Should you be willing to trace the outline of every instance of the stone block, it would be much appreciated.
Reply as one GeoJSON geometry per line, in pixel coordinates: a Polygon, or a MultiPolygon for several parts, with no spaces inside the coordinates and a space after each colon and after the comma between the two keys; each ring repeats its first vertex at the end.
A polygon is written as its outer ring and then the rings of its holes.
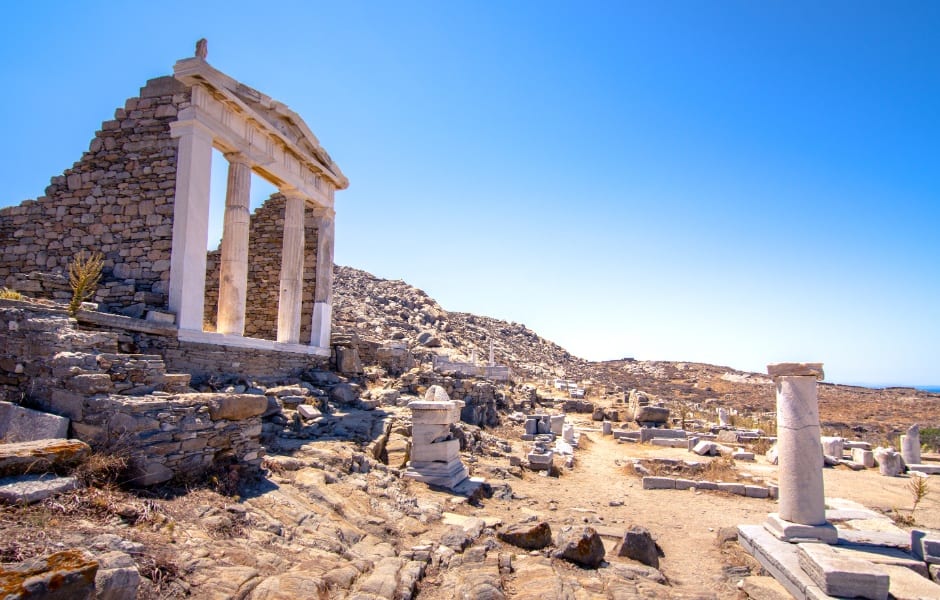
{"type": "Polygon", "coordinates": [[[710,456],[717,454],[717,444],[713,442],[707,441],[700,441],[692,450],[692,452],[698,455],[703,456],[709,455],[710,456]]]}
{"type": "Polygon", "coordinates": [[[0,401],[0,441],[7,443],[23,442],[55,438],[67,438],[69,419],[56,415],[29,409],[7,402],[0,401]]]}
{"type": "Polygon", "coordinates": [[[647,476],[642,478],[642,485],[644,490],[669,489],[676,489],[676,481],[674,478],[666,477],[661,477],[647,476]]]}
{"type": "Polygon", "coordinates": [[[862,465],[866,468],[873,468],[875,464],[874,454],[871,450],[858,447],[853,447],[851,450],[852,461],[862,465]]]}
{"type": "Polygon", "coordinates": [[[414,443],[411,452],[411,457],[412,461],[426,461],[431,462],[442,461],[446,462],[455,459],[459,459],[460,441],[455,439],[428,444],[414,443]]]}
{"type": "Polygon", "coordinates": [[[778,513],[770,513],[764,524],[765,529],[779,539],[786,542],[817,541],[829,544],[835,544],[838,540],[838,532],[834,526],[828,523],[824,523],[816,525],[809,525],[796,523],[782,519],[778,513]]]}
{"type": "Polygon", "coordinates": [[[865,598],[871,600],[888,600],[889,577],[887,572],[879,566],[863,560],[838,555],[832,548],[825,544],[809,543],[800,543],[798,547],[798,557],[800,566],[823,591],[832,596],[852,598],[865,598]]]}
{"type": "Polygon", "coordinates": [[[915,471],[923,473],[929,475],[940,475],[940,464],[928,464],[908,463],[906,466],[909,471],[915,471]]]}
{"type": "Polygon", "coordinates": [[[746,495],[746,488],[744,484],[737,483],[731,482],[718,482],[717,487],[718,491],[722,491],[724,492],[742,496],[746,495]]]}
{"type": "Polygon", "coordinates": [[[95,578],[96,600],[135,600],[141,580],[134,558],[124,552],[112,551],[97,556],[100,565],[95,578]]]}
{"type": "Polygon", "coordinates": [[[762,486],[752,485],[745,485],[745,494],[747,497],[758,498],[769,498],[769,492],[768,488],[762,486]]]}
{"type": "Polygon", "coordinates": [[[740,450],[732,453],[731,457],[735,460],[746,461],[755,461],[755,456],[753,452],[741,451],[740,450]]]}
{"type": "Polygon", "coordinates": [[[880,474],[886,476],[899,476],[903,471],[903,463],[901,454],[890,448],[879,447],[873,451],[874,457],[878,464],[880,474]]]}
{"type": "Polygon", "coordinates": [[[218,394],[182,394],[179,399],[192,399],[201,400],[207,403],[212,420],[227,420],[238,421],[263,414],[268,408],[266,396],[246,394],[218,394]]]}
{"type": "Polygon", "coordinates": [[[680,490],[686,490],[692,488],[698,488],[698,481],[688,479],[676,478],[674,481],[675,489],[680,490]]]}
{"type": "Polygon", "coordinates": [[[56,439],[49,439],[5,444],[0,444],[0,476],[9,476],[48,471],[56,468],[71,467],[78,463],[90,453],[90,447],[85,443],[78,440],[56,439]]]}
{"type": "Polygon", "coordinates": [[[881,567],[890,577],[889,592],[891,600],[920,600],[940,598],[940,586],[929,579],[920,575],[909,569],[894,565],[882,565],[881,567]]]}
{"type": "Polygon", "coordinates": [[[0,580],[4,583],[3,588],[6,598],[55,599],[70,599],[83,600],[95,598],[95,578],[100,564],[78,549],[70,549],[20,563],[0,565],[0,580]]]}
{"type": "Polygon", "coordinates": [[[915,529],[911,531],[911,552],[915,558],[929,564],[940,564],[940,534],[931,534],[921,530],[915,529]]]}
{"type": "Polygon", "coordinates": [[[4,478],[0,478],[0,502],[15,505],[36,503],[56,495],[79,488],[81,483],[74,477],[62,477],[51,474],[31,474],[4,478]]]}
{"type": "Polygon", "coordinates": [[[696,489],[699,490],[716,491],[718,488],[717,483],[710,481],[697,481],[696,484],[696,489]]]}

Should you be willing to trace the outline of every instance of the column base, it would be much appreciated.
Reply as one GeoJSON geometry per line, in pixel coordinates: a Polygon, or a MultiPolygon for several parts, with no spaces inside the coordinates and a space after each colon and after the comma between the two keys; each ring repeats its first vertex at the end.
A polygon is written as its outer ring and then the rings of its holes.
{"type": "Polygon", "coordinates": [[[788,542],[818,542],[835,545],[838,541],[838,530],[829,522],[819,525],[806,525],[783,520],[778,513],[770,513],[764,524],[764,528],[780,540],[788,542]]]}

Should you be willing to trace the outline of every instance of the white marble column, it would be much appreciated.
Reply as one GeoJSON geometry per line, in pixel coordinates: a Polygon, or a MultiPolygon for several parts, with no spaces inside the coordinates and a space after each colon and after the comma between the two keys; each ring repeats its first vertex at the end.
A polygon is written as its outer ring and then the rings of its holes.
{"type": "Polygon", "coordinates": [[[817,380],[823,377],[822,365],[818,363],[782,363],[768,366],[768,373],[773,377],[776,389],[779,502],[779,513],[769,515],[767,529],[784,540],[812,539],[834,543],[837,538],[836,529],[827,524],[825,512],[823,470],[824,463],[818,407],[817,380]]]}
{"type": "Polygon", "coordinates": [[[917,464],[921,464],[921,442],[919,432],[919,425],[915,424],[910,427],[905,434],[900,436],[900,451],[906,465],[917,464]]]}
{"type": "Polygon", "coordinates": [[[317,247],[316,279],[315,286],[311,333],[311,345],[323,348],[328,348],[330,344],[332,311],[334,230],[334,220],[335,212],[328,208],[316,208],[314,213],[317,219],[318,238],[317,247]]]}
{"type": "Polygon", "coordinates": [[[286,198],[285,206],[280,278],[280,290],[278,310],[277,342],[297,344],[300,340],[301,316],[305,244],[305,196],[294,190],[280,190],[286,198]]]}
{"type": "Polygon", "coordinates": [[[170,311],[176,313],[178,329],[199,331],[203,330],[206,263],[213,135],[207,127],[193,118],[187,118],[181,113],[181,120],[171,123],[171,136],[178,139],[177,164],[168,306],[170,311]]]}
{"type": "Polygon", "coordinates": [[[250,218],[250,192],[251,168],[247,157],[240,153],[229,153],[224,156],[229,161],[228,180],[221,247],[219,294],[217,320],[217,333],[240,336],[244,335],[248,277],[248,253],[250,218]]]}

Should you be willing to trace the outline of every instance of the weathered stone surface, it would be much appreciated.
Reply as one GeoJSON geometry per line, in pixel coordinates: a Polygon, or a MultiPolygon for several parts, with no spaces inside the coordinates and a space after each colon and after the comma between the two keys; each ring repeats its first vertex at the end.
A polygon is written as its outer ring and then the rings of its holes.
{"type": "Polygon", "coordinates": [[[902,474],[904,468],[901,454],[890,448],[878,447],[873,452],[874,458],[878,464],[880,475],[893,477],[902,474]]]}
{"type": "Polygon", "coordinates": [[[252,592],[250,596],[250,600],[293,600],[301,598],[320,598],[325,599],[329,597],[329,587],[322,577],[300,572],[289,572],[269,577],[260,583],[252,592]]]}
{"type": "Polygon", "coordinates": [[[823,367],[822,363],[779,363],[767,365],[768,375],[774,378],[784,376],[810,376],[815,377],[819,380],[824,379],[823,367]]]}
{"type": "Polygon", "coordinates": [[[670,412],[668,408],[664,407],[650,406],[642,406],[637,408],[635,413],[634,420],[639,423],[664,423],[668,422],[670,412]]]}
{"type": "Polygon", "coordinates": [[[347,383],[341,383],[332,387],[329,392],[329,397],[331,401],[344,406],[355,403],[359,398],[359,393],[356,387],[347,383]]]}
{"type": "Polygon", "coordinates": [[[940,534],[932,534],[921,530],[915,529],[911,531],[911,552],[915,558],[929,564],[940,564],[940,534]]]}
{"type": "Polygon", "coordinates": [[[22,475],[0,479],[0,501],[9,504],[32,504],[62,493],[76,489],[81,485],[75,477],[62,477],[49,474],[36,474],[34,475],[22,475]]]}
{"type": "Polygon", "coordinates": [[[919,600],[940,598],[940,586],[926,578],[905,567],[893,565],[880,565],[881,569],[886,572],[890,579],[889,593],[892,600],[919,600]]]}
{"type": "Polygon", "coordinates": [[[921,453],[920,430],[919,425],[914,424],[907,430],[906,434],[900,436],[900,449],[903,459],[906,464],[919,464],[921,461],[921,453]]]}
{"type": "Polygon", "coordinates": [[[561,558],[587,568],[596,568],[604,561],[605,549],[601,538],[592,527],[577,527],[561,534],[557,545],[558,549],[552,554],[557,558],[561,558]]]}
{"type": "Polygon", "coordinates": [[[779,583],[773,577],[763,576],[750,576],[743,580],[742,590],[747,596],[748,600],[792,600],[793,596],[779,583]]]}
{"type": "Polygon", "coordinates": [[[523,549],[536,550],[546,547],[552,543],[552,536],[550,527],[548,523],[543,521],[536,523],[521,523],[512,525],[497,534],[498,538],[503,541],[523,549]]]}
{"type": "Polygon", "coordinates": [[[99,566],[95,580],[96,600],[133,600],[137,598],[137,593],[141,578],[137,566],[132,557],[124,552],[116,551],[111,551],[98,556],[99,566]]]}
{"type": "Polygon", "coordinates": [[[43,412],[29,409],[7,402],[0,402],[0,442],[9,443],[24,442],[56,438],[67,438],[69,419],[64,417],[43,412]]]}
{"type": "Polygon", "coordinates": [[[823,591],[829,595],[850,598],[865,598],[871,600],[888,600],[889,575],[880,566],[866,561],[839,555],[827,544],[805,543],[798,545],[798,557],[800,566],[823,591]]]}
{"type": "Polygon", "coordinates": [[[268,401],[266,396],[250,394],[188,394],[179,396],[181,400],[186,401],[192,399],[206,402],[209,408],[210,417],[214,420],[224,420],[238,421],[261,415],[268,409],[268,401]]]}
{"type": "Polygon", "coordinates": [[[642,478],[642,485],[644,490],[669,489],[675,489],[675,478],[667,477],[646,476],[642,478]]]}
{"type": "Polygon", "coordinates": [[[624,534],[618,552],[618,556],[625,557],[638,561],[644,564],[658,569],[660,552],[648,529],[635,525],[629,528],[624,534]]]}
{"type": "Polygon", "coordinates": [[[39,558],[12,565],[0,565],[0,587],[6,599],[77,600],[90,600],[95,598],[95,577],[99,567],[98,562],[77,549],[70,549],[39,558]]]}
{"type": "Polygon", "coordinates": [[[44,439],[35,441],[5,444],[0,444],[0,477],[5,477],[29,473],[41,473],[47,471],[74,466],[83,460],[91,451],[89,445],[79,440],[55,439],[44,439]]]}

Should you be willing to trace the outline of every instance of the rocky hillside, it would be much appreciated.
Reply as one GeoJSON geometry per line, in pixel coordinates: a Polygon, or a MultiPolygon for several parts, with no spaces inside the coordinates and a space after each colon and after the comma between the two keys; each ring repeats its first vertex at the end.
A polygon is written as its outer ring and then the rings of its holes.
{"type": "Polygon", "coordinates": [[[336,266],[334,280],[334,321],[338,331],[357,333],[360,337],[382,341],[399,340],[407,344],[419,359],[430,360],[431,354],[445,355],[457,360],[469,360],[475,350],[480,363],[487,361],[492,340],[495,363],[510,366],[514,372],[526,378],[539,379],[562,375],[577,379],[588,375],[589,362],[574,356],[558,345],[542,338],[523,325],[483,316],[447,311],[423,291],[400,280],[385,280],[352,267],[336,266]]]}
{"type": "MultiPolygon", "coordinates": [[[[475,350],[479,361],[486,362],[492,339],[496,363],[511,366],[517,381],[544,383],[557,376],[583,383],[589,399],[605,403],[622,397],[622,392],[636,388],[652,394],[662,400],[709,411],[718,406],[734,408],[745,414],[767,413],[775,410],[775,396],[772,382],[765,374],[742,372],[729,367],[687,362],[624,360],[592,362],[574,356],[558,345],[541,337],[523,325],[483,316],[447,311],[425,292],[400,280],[384,280],[359,269],[337,266],[335,270],[334,307],[337,331],[356,332],[360,337],[385,342],[395,339],[406,344],[420,361],[428,363],[434,353],[460,360],[469,360],[475,350]]],[[[904,388],[877,390],[852,386],[824,384],[820,388],[820,408],[823,424],[832,433],[850,435],[850,430],[873,437],[891,437],[915,422],[935,427],[940,409],[940,395],[904,388]]]]}

